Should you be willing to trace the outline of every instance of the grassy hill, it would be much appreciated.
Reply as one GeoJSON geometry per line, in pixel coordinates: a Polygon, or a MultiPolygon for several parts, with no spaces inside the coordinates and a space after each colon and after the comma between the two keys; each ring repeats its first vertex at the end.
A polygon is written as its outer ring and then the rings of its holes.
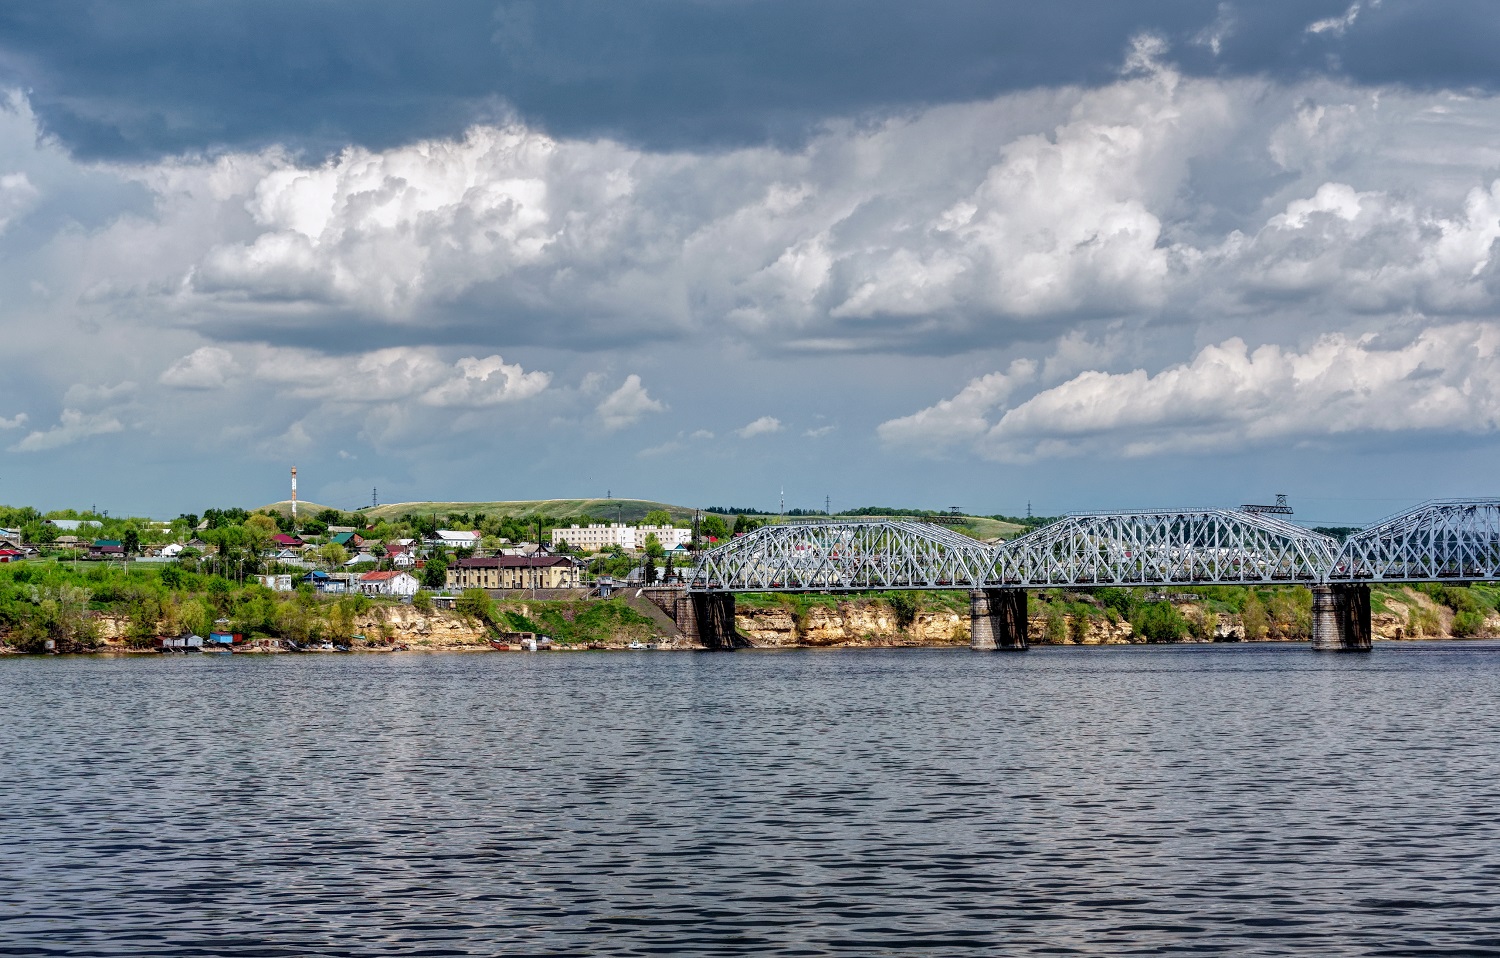
{"type": "MultiPolygon", "coordinates": [[[[304,518],[314,516],[319,512],[330,507],[317,503],[298,499],[298,516],[304,518]]],[[[284,515],[291,515],[291,503],[289,499],[259,507],[250,511],[255,512],[269,510],[284,515]]]]}
{"type": "MultiPolygon", "coordinates": [[[[517,517],[541,513],[556,519],[583,524],[590,520],[638,523],[651,511],[664,510],[676,521],[691,521],[694,511],[689,507],[648,500],[622,499],[546,499],[534,500],[475,502],[416,502],[390,503],[358,510],[372,522],[381,519],[397,519],[405,515],[444,517],[451,513],[508,517],[517,517]]],[[[984,517],[967,517],[962,526],[952,526],[980,539],[1013,538],[1023,531],[1021,526],[984,517]]],[[[312,516],[326,507],[316,503],[299,500],[299,515],[312,516]]],[[[261,507],[285,514],[290,513],[290,501],[284,501],[261,507]]]]}
{"type": "Polygon", "coordinates": [[[589,517],[607,521],[638,522],[653,510],[665,510],[676,520],[690,520],[694,512],[692,508],[646,500],[620,499],[547,499],[535,500],[483,502],[420,502],[392,503],[360,510],[362,514],[375,519],[395,519],[407,514],[444,516],[450,513],[512,517],[541,513],[560,519],[579,520],[589,517]]]}

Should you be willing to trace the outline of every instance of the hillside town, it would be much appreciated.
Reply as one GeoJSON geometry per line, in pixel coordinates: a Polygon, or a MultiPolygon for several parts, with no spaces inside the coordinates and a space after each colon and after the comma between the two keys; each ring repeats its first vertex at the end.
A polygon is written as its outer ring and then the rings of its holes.
{"type": "MultiPolygon", "coordinates": [[[[275,592],[291,592],[305,585],[318,594],[384,596],[407,600],[424,589],[439,597],[466,589],[546,591],[603,589],[606,596],[611,586],[681,579],[690,568],[695,532],[690,522],[674,523],[666,512],[654,513],[638,525],[622,522],[561,525],[546,517],[529,517],[520,527],[534,533],[530,539],[506,537],[504,526],[485,529],[482,516],[450,515],[454,528],[434,527],[432,517],[410,517],[394,522],[365,522],[359,514],[324,510],[308,520],[269,507],[252,514],[241,510],[211,510],[204,516],[185,515],[173,521],[27,515],[31,510],[9,510],[27,521],[0,528],[0,564],[32,559],[153,566],[173,565],[225,575],[239,582],[254,581],[275,592]]],[[[724,535],[722,519],[707,525],[724,535]]],[[[704,536],[706,543],[718,542],[718,536],[704,536]]]]}

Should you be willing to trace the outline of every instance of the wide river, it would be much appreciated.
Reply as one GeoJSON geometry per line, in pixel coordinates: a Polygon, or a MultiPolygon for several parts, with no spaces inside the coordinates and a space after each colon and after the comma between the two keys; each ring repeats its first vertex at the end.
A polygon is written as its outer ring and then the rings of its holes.
{"type": "Polygon", "coordinates": [[[176,956],[591,955],[1127,955],[1131,954],[1500,955],[1500,643],[1380,644],[1372,654],[1316,654],[1296,645],[1035,649],[1022,655],[946,650],[0,659],[0,954],[176,956]]]}

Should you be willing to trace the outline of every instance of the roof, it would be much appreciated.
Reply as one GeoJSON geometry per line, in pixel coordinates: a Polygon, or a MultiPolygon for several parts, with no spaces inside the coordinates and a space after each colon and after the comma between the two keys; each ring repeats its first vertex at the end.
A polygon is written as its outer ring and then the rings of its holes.
{"type": "Polygon", "coordinates": [[[572,566],[570,558],[559,556],[522,556],[506,555],[504,556],[462,559],[455,563],[452,568],[540,568],[560,566],[572,566]]]}
{"type": "Polygon", "coordinates": [[[122,540],[99,539],[92,544],[96,548],[122,548],[122,540]]]}
{"type": "Polygon", "coordinates": [[[282,545],[299,545],[303,543],[300,537],[283,533],[278,533],[271,537],[272,541],[282,545]]]}
{"type": "Polygon", "coordinates": [[[445,541],[472,541],[477,542],[482,538],[482,534],[478,531],[466,530],[440,530],[436,530],[436,536],[445,541]]]}
{"type": "Polygon", "coordinates": [[[403,575],[408,575],[408,573],[401,571],[376,571],[366,573],[361,576],[361,581],[387,581],[403,575]]]}
{"type": "Polygon", "coordinates": [[[341,545],[346,545],[352,541],[358,534],[350,531],[336,534],[332,537],[332,541],[341,545]]]}

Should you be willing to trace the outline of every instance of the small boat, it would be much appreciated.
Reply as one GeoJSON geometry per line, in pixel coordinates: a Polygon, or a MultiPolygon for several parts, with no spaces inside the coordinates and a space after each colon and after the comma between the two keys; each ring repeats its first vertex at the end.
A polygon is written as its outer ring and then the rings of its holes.
{"type": "Polygon", "coordinates": [[[512,650],[512,646],[510,644],[493,639],[489,639],[489,643],[492,648],[499,651],[507,651],[512,650]]]}
{"type": "Polygon", "coordinates": [[[645,643],[636,640],[630,642],[627,647],[630,650],[646,650],[649,646],[645,643]]]}

